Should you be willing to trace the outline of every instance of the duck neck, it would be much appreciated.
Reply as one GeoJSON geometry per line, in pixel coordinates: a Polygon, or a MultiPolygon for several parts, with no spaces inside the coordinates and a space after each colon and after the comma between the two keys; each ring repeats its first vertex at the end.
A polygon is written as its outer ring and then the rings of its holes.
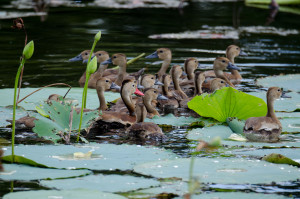
{"type": "Polygon", "coordinates": [[[171,57],[168,58],[164,60],[160,69],[158,72],[158,78],[160,82],[162,79],[162,77],[165,73],[166,75],[166,72],[171,62],[171,57]]]}
{"type": "Polygon", "coordinates": [[[123,81],[125,76],[126,76],[126,73],[127,63],[122,63],[122,65],[119,65],[119,70],[117,78],[115,83],[120,86],[121,86],[122,82],[123,81]]]}
{"type": "Polygon", "coordinates": [[[101,86],[100,88],[96,88],[98,97],[99,99],[100,105],[99,109],[103,111],[109,108],[107,107],[104,94],[104,90],[101,86]]]}
{"type": "Polygon", "coordinates": [[[121,93],[121,97],[125,105],[129,111],[129,115],[132,116],[134,116],[135,109],[134,106],[131,95],[127,95],[129,94],[124,90],[126,89],[122,89],[121,93]]]}
{"type": "Polygon", "coordinates": [[[196,80],[194,81],[195,85],[195,91],[194,95],[201,95],[203,93],[202,88],[202,81],[198,81],[196,80]]]}
{"type": "Polygon", "coordinates": [[[108,65],[101,65],[100,63],[98,70],[97,71],[101,76],[101,78],[103,74],[106,69],[107,69],[108,65]]]}
{"type": "Polygon", "coordinates": [[[274,107],[274,99],[272,99],[272,98],[268,96],[267,99],[267,105],[268,111],[266,117],[270,117],[274,120],[278,120],[275,114],[274,107]]]}
{"type": "Polygon", "coordinates": [[[228,79],[224,74],[222,70],[215,70],[214,68],[214,71],[216,75],[216,77],[223,79],[224,79],[227,84],[232,87],[235,88],[235,87],[228,79]]]}
{"type": "Polygon", "coordinates": [[[146,108],[144,106],[139,109],[141,109],[139,113],[136,114],[136,123],[144,122],[145,118],[146,118],[147,112],[146,108]]]}
{"type": "Polygon", "coordinates": [[[188,80],[193,80],[194,78],[194,69],[192,69],[192,67],[188,65],[187,64],[186,71],[188,80]]]}
{"type": "Polygon", "coordinates": [[[148,99],[144,97],[143,98],[143,102],[146,108],[147,112],[148,112],[155,115],[159,115],[158,111],[153,107],[151,103],[152,101],[152,99],[148,99]]]}
{"type": "MultiPolygon", "coordinates": [[[[230,69],[231,74],[233,75],[234,79],[242,79],[242,77],[238,71],[239,70],[230,69]]],[[[235,56],[233,54],[227,53],[226,56],[230,61],[233,65],[235,63],[234,60],[235,56]]]]}

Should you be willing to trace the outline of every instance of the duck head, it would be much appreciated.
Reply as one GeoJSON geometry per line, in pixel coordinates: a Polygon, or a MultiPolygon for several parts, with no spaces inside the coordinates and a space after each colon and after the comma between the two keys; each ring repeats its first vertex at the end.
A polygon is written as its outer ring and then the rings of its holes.
{"type": "Polygon", "coordinates": [[[285,94],[285,93],[281,88],[277,87],[270,87],[267,92],[267,99],[270,100],[275,100],[281,98],[291,98],[291,97],[285,94]]]}
{"type": "MultiPolygon", "coordinates": [[[[92,58],[95,56],[97,57],[97,63],[101,63],[109,59],[109,54],[105,51],[99,51],[95,52],[92,58]]],[[[88,56],[86,60],[85,58],[83,61],[83,63],[87,63],[88,61],[88,56]]]]}
{"type": "Polygon", "coordinates": [[[189,80],[193,79],[194,77],[194,72],[197,68],[200,69],[200,64],[196,58],[189,58],[185,60],[184,67],[185,73],[186,73],[189,80]]]}
{"type": "Polygon", "coordinates": [[[115,53],[117,54],[113,54],[110,59],[107,60],[101,63],[101,65],[111,64],[121,66],[127,63],[127,59],[125,54],[119,53],[115,53]]]}
{"type": "Polygon", "coordinates": [[[162,60],[171,60],[172,58],[172,53],[170,49],[166,48],[160,48],[158,49],[153,53],[145,57],[146,58],[158,58],[162,60]]]}
{"type": "Polygon", "coordinates": [[[85,50],[83,51],[78,55],[70,59],[69,58],[69,62],[79,61],[88,60],[90,52],[90,50],[85,50]]]}
{"type": "Polygon", "coordinates": [[[143,75],[141,79],[141,85],[145,87],[143,88],[150,88],[154,86],[155,85],[164,85],[154,76],[156,75],[149,74],[145,74],[147,75],[143,75]]]}
{"type": "Polygon", "coordinates": [[[109,79],[105,77],[101,77],[96,83],[96,89],[99,88],[100,88],[105,91],[112,89],[120,90],[120,86],[117,85],[109,79]]]}
{"type": "Polygon", "coordinates": [[[247,56],[247,53],[246,53],[240,49],[241,48],[235,45],[231,45],[227,47],[226,52],[226,57],[230,58],[234,58],[233,59],[238,56],[247,56]]]}
{"type": "Polygon", "coordinates": [[[241,70],[239,69],[241,68],[239,68],[235,65],[231,63],[229,59],[224,57],[219,57],[215,59],[214,64],[214,70],[223,71],[227,69],[241,70]]]}
{"type": "Polygon", "coordinates": [[[226,87],[226,82],[222,79],[218,78],[214,78],[211,82],[210,87],[211,91],[214,92],[217,90],[222,89],[220,88],[226,87]]]}

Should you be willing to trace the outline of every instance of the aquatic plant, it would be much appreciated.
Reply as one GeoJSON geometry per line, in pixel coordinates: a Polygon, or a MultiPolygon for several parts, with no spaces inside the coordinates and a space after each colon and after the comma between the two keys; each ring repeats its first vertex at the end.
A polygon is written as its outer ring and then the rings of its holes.
{"type": "Polygon", "coordinates": [[[238,119],[242,119],[246,120],[250,117],[256,117],[265,116],[267,112],[267,106],[263,99],[241,92],[231,87],[225,87],[220,90],[208,95],[202,95],[194,97],[189,103],[188,101],[188,107],[196,112],[200,115],[204,117],[211,117],[221,122],[225,122],[228,117],[237,117],[238,119]]]}
{"type": "Polygon", "coordinates": [[[16,111],[17,103],[16,105],[17,99],[17,88],[20,76],[20,74],[23,68],[26,61],[26,60],[30,59],[33,54],[34,50],[34,42],[32,41],[30,41],[25,47],[23,51],[23,56],[22,54],[21,62],[16,75],[14,89],[14,93],[13,110],[13,114],[12,131],[12,155],[13,157],[11,161],[13,164],[14,160],[14,145],[15,129],[16,111]]]}
{"type": "Polygon", "coordinates": [[[80,119],[78,131],[77,141],[78,143],[81,129],[82,121],[83,109],[86,108],[86,100],[87,96],[88,82],[91,74],[95,72],[97,68],[97,60],[94,56],[91,63],[91,58],[96,45],[99,40],[100,40],[101,36],[101,31],[100,31],[95,35],[93,44],[89,57],[87,65],[86,74],[86,79],[82,96],[82,104],[80,116],[80,119]]]}

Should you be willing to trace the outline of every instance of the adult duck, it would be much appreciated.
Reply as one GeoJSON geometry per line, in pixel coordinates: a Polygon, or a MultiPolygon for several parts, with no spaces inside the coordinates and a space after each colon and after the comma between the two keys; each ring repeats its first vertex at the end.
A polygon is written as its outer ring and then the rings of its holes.
{"type": "Polygon", "coordinates": [[[98,109],[102,111],[106,111],[108,108],[107,104],[105,100],[104,92],[109,90],[111,89],[115,89],[119,90],[121,88],[109,79],[105,77],[100,77],[102,78],[99,78],[96,84],[96,89],[99,101],[99,107],[98,109]]]}
{"type": "Polygon", "coordinates": [[[249,141],[262,142],[277,142],[281,133],[282,129],[282,127],[281,123],[276,116],[274,110],[274,102],[275,100],[281,98],[279,97],[287,98],[287,97],[279,87],[270,87],[267,92],[267,105],[268,109],[267,114],[265,117],[252,117],[247,119],[244,128],[244,133],[246,137],[249,141]]]}
{"type": "Polygon", "coordinates": [[[158,76],[158,80],[161,81],[162,81],[162,76],[165,74],[169,67],[171,62],[172,57],[172,53],[170,49],[166,48],[159,48],[153,53],[145,57],[146,58],[158,58],[162,60],[163,60],[163,62],[160,69],[157,74],[158,76]]]}
{"type": "Polygon", "coordinates": [[[152,122],[144,122],[145,117],[146,119],[147,114],[147,110],[143,103],[137,103],[136,106],[136,122],[126,130],[126,133],[129,139],[132,139],[144,142],[149,141],[160,142],[166,139],[166,137],[159,126],[156,124],[152,122]]]}
{"type": "Polygon", "coordinates": [[[194,76],[195,76],[194,72],[196,69],[200,69],[200,64],[196,58],[189,58],[185,60],[184,65],[184,70],[187,75],[188,80],[194,81],[194,76]]]}
{"type": "Polygon", "coordinates": [[[163,85],[162,82],[161,82],[157,79],[155,75],[150,74],[146,74],[142,76],[140,81],[140,85],[141,85],[145,88],[152,88],[156,85],[162,86],[163,85]]]}

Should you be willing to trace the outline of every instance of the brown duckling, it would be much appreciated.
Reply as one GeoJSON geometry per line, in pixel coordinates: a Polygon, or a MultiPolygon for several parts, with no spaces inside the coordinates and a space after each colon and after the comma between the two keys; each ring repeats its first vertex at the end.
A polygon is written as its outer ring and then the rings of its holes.
{"type": "Polygon", "coordinates": [[[172,66],[172,67],[170,71],[171,76],[174,86],[174,90],[176,91],[175,94],[176,95],[178,100],[188,98],[188,97],[182,90],[179,83],[180,79],[181,76],[183,71],[181,67],[182,66],[177,65],[176,65],[172,66]]]}
{"type": "Polygon", "coordinates": [[[203,93],[202,88],[202,84],[203,84],[205,80],[205,76],[204,72],[198,71],[196,71],[194,77],[194,96],[199,95],[201,95],[203,93]]]}
{"type": "MultiPolygon", "coordinates": [[[[237,46],[235,45],[231,45],[227,47],[226,52],[226,56],[230,61],[233,65],[235,63],[234,58],[238,56],[246,56],[248,55],[237,46]]],[[[231,73],[224,73],[226,77],[230,80],[233,80],[234,83],[239,83],[240,80],[242,80],[242,77],[238,71],[238,70],[233,69],[229,69],[231,73]]],[[[217,77],[216,76],[213,70],[210,70],[205,72],[205,76],[213,77],[217,77]]]]}
{"type": "Polygon", "coordinates": [[[152,88],[156,85],[160,85],[161,86],[163,85],[162,82],[161,82],[157,79],[155,75],[150,74],[146,74],[142,76],[140,81],[140,85],[141,85],[145,88],[152,88]]]}
{"type": "Polygon", "coordinates": [[[145,89],[143,98],[143,103],[146,107],[148,114],[149,112],[148,117],[151,118],[156,115],[160,116],[160,115],[156,109],[155,110],[156,104],[155,102],[158,100],[168,100],[168,98],[160,94],[159,93],[157,89],[153,88],[148,88],[146,89],[145,89]]]}
{"type": "Polygon", "coordinates": [[[105,100],[104,93],[106,91],[111,89],[115,89],[119,90],[121,88],[109,79],[105,77],[100,77],[102,78],[99,78],[96,84],[96,89],[100,104],[98,109],[104,111],[108,109],[108,107],[105,100]]]}
{"type": "Polygon", "coordinates": [[[274,110],[274,102],[275,100],[280,98],[281,97],[285,98],[289,97],[284,94],[282,90],[278,87],[270,87],[267,92],[267,103],[268,111],[266,116],[264,117],[252,117],[247,119],[244,128],[244,133],[246,137],[249,141],[264,142],[277,142],[281,133],[282,129],[282,127],[281,123],[276,116],[274,110]]]}
{"type": "Polygon", "coordinates": [[[69,58],[69,62],[82,61],[83,61],[89,58],[89,56],[91,51],[89,50],[85,50],[83,51],[78,55],[70,59],[69,58]]]}
{"type": "Polygon", "coordinates": [[[147,111],[146,108],[143,103],[137,103],[136,106],[136,122],[126,130],[126,133],[130,139],[132,139],[144,141],[149,141],[147,140],[154,141],[162,141],[167,138],[166,137],[159,126],[157,124],[150,122],[143,122],[147,115],[147,111]]]}
{"type": "Polygon", "coordinates": [[[217,78],[215,78],[211,81],[210,86],[210,90],[212,93],[216,91],[217,90],[222,89],[220,88],[226,87],[226,83],[223,79],[217,78]]]}
{"type": "Polygon", "coordinates": [[[171,92],[169,89],[169,87],[172,81],[171,76],[167,74],[164,74],[162,77],[162,82],[164,85],[162,87],[162,94],[168,98],[168,100],[158,100],[160,108],[164,109],[164,112],[166,112],[166,110],[173,110],[179,108],[179,103],[177,99],[175,97],[176,95],[173,89],[171,92]]]}
{"type": "Polygon", "coordinates": [[[150,55],[149,55],[144,58],[158,58],[162,60],[163,60],[162,66],[161,67],[157,74],[158,76],[158,80],[161,81],[162,81],[162,76],[167,73],[166,72],[168,68],[170,65],[172,57],[172,53],[170,49],[166,48],[160,48],[155,51],[155,52],[150,55]]]}
{"type": "Polygon", "coordinates": [[[185,60],[184,65],[184,70],[187,75],[188,80],[190,80],[194,81],[194,74],[195,76],[194,72],[197,68],[200,69],[200,64],[196,58],[189,58],[185,60]]]}

